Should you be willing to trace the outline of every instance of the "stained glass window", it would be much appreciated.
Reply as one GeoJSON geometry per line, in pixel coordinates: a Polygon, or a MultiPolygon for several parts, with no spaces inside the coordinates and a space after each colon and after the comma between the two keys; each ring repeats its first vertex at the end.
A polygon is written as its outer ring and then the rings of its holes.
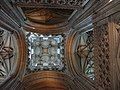
{"type": "Polygon", "coordinates": [[[64,46],[63,39],[64,39],[62,35],[44,35],[36,33],[31,32],[27,32],[26,35],[28,43],[29,57],[28,64],[27,66],[30,71],[48,70],[62,70],[64,67],[63,58],[64,60],[64,54],[63,56],[64,50],[64,46]]]}

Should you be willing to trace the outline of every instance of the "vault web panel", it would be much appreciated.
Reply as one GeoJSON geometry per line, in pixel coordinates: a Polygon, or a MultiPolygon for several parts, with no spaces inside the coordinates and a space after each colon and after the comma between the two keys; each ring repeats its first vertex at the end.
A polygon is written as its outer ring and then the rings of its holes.
{"type": "Polygon", "coordinates": [[[86,32],[82,34],[81,35],[79,40],[79,44],[77,48],[77,53],[79,57],[80,61],[80,66],[82,70],[83,73],[88,77],[93,80],[95,79],[94,68],[94,58],[93,49],[94,51],[93,42],[93,31],[88,31],[90,32],[86,32]]]}

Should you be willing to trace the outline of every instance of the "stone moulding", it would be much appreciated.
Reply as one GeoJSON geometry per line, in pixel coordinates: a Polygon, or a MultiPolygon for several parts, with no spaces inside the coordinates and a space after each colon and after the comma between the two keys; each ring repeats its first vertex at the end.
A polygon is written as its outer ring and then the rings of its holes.
{"type": "Polygon", "coordinates": [[[17,5],[17,6],[24,7],[32,7],[47,8],[54,8],[69,9],[76,9],[80,7],[82,3],[80,0],[17,0],[13,3],[17,5]]]}

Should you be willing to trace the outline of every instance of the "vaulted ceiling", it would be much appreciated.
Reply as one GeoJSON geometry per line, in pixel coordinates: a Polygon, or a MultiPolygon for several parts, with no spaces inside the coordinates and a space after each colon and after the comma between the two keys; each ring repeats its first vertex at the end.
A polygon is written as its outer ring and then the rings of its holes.
{"type": "MultiPolygon", "coordinates": [[[[81,0],[14,0],[3,0],[3,2],[0,2],[0,4],[2,8],[0,14],[4,16],[0,16],[0,21],[3,21],[12,27],[13,32],[15,32],[16,40],[18,40],[18,42],[16,41],[18,46],[18,50],[16,51],[18,56],[19,62],[17,66],[18,66],[15,72],[16,75],[12,77],[10,77],[10,81],[14,83],[13,79],[17,74],[19,76],[14,79],[16,79],[17,78],[21,80],[20,82],[16,80],[15,88],[20,88],[20,90],[24,90],[22,89],[29,90],[47,90],[48,88],[51,90],[79,90],[76,88],[82,88],[82,86],[79,87],[79,85],[80,81],[76,77],[77,75],[74,66],[70,65],[73,61],[69,59],[73,58],[71,54],[73,48],[72,44],[76,42],[77,38],[75,41],[74,38],[75,37],[72,33],[72,35],[68,37],[68,32],[66,31],[69,31],[71,27],[69,26],[70,24],[69,19],[76,13],[74,13],[78,8],[81,9],[82,3],[81,5],[81,0]],[[27,33],[36,33],[44,35],[63,35],[64,40],[61,41],[63,46],[65,46],[64,51],[63,48],[60,52],[64,54],[65,58],[63,56],[61,62],[63,62],[65,67],[61,70],[56,69],[44,70],[39,71],[38,69],[35,69],[35,71],[31,71],[30,73],[26,73],[28,68],[28,63],[30,58],[27,53],[30,53],[29,46],[30,43],[28,42],[27,37],[26,31],[28,31],[27,33]],[[75,80],[77,80],[79,81],[75,81],[75,80]]],[[[49,54],[49,50],[55,49],[44,48],[42,52],[49,54]]],[[[82,82],[85,82],[89,79],[82,79],[85,77],[81,75],[80,80],[81,80],[85,80],[82,82]]],[[[35,50],[39,52],[40,50],[38,49],[39,47],[35,50]]],[[[59,43],[58,47],[62,48],[59,43]]],[[[31,50],[32,54],[36,52],[32,52],[32,48],[31,50]]],[[[9,84],[7,81],[5,85],[9,84]]],[[[0,23],[0,24],[5,25],[4,23],[0,23]]],[[[49,42],[47,39],[45,42],[49,42]]],[[[52,46],[50,43],[49,46],[51,48],[50,46],[52,46]]],[[[74,61],[75,64],[77,62],[75,61],[74,61]]],[[[32,42],[31,38],[29,41],[31,40],[32,42]]],[[[38,45],[39,46],[43,44],[38,45]]],[[[6,25],[5,28],[7,27],[6,25]]],[[[35,48],[37,47],[36,45],[35,48]]]]}
{"type": "Polygon", "coordinates": [[[24,23],[26,24],[23,24],[23,28],[26,30],[38,32],[43,33],[45,34],[46,32],[49,33],[62,33],[69,30],[68,25],[69,24],[68,21],[69,18],[77,8],[80,8],[81,4],[82,1],[78,0],[72,0],[68,1],[62,0],[55,0],[57,1],[51,0],[22,0],[24,1],[20,0],[15,0],[17,1],[13,2],[13,6],[14,5],[20,8],[21,8],[22,12],[25,17],[24,23]]]}
{"type": "Polygon", "coordinates": [[[39,24],[48,25],[52,25],[60,23],[66,22],[70,16],[72,14],[73,10],[65,9],[51,9],[37,8],[22,8],[23,11],[26,17],[26,19],[30,21],[31,22],[39,24]]]}

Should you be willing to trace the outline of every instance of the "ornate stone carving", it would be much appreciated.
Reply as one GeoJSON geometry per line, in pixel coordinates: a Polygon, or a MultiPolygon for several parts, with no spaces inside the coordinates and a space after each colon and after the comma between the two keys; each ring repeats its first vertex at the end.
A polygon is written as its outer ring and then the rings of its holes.
{"type": "Polygon", "coordinates": [[[17,5],[22,7],[31,6],[43,7],[46,8],[44,7],[49,8],[62,8],[66,9],[64,8],[69,9],[75,9],[80,7],[82,2],[81,0],[15,0],[15,4],[17,4],[17,5]]]}
{"type": "Polygon", "coordinates": [[[80,67],[83,73],[88,77],[94,80],[95,79],[94,72],[94,62],[93,58],[94,60],[93,49],[94,49],[93,46],[93,31],[89,31],[87,32],[86,32],[80,35],[79,45],[78,45],[77,49],[77,53],[79,57],[80,67]]]}
{"type": "Polygon", "coordinates": [[[26,18],[30,21],[37,24],[46,25],[54,25],[62,23],[67,21],[68,17],[72,14],[73,10],[67,10],[57,9],[59,10],[53,9],[47,9],[43,8],[45,9],[31,8],[32,9],[27,8],[23,9],[25,8],[22,8],[24,13],[25,13],[26,18]]]}
{"type": "Polygon", "coordinates": [[[95,40],[95,52],[96,68],[96,76],[98,77],[96,77],[98,81],[98,84],[100,84],[100,86],[106,90],[111,90],[111,80],[110,82],[111,78],[110,68],[110,64],[109,57],[110,59],[109,54],[109,43],[108,28],[108,24],[104,24],[100,26],[98,26],[96,27],[94,32],[95,40]]]}
{"type": "Polygon", "coordinates": [[[0,83],[2,81],[3,82],[6,77],[7,79],[7,77],[11,72],[11,71],[14,67],[15,61],[16,63],[15,59],[16,55],[15,54],[16,49],[15,51],[15,45],[13,45],[14,35],[13,37],[12,33],[9,32],[4,30],[0,30],[0,83]]]}
{"type": "Polygon", "coordinates": [[[28,34],[26,36],[28,40],[28,45],[29,53],[28,57],[29,56],[28,64],[27,68],[31,71],[47,70],[56,70],[60,71],[63,70],[64,66],[63,59],[64,59],[63,52],[64,54],[63,49],[64,49],[63,42],[63,37],[60,35],[43,35],[36,33],[28,32],[28,34]]]}

